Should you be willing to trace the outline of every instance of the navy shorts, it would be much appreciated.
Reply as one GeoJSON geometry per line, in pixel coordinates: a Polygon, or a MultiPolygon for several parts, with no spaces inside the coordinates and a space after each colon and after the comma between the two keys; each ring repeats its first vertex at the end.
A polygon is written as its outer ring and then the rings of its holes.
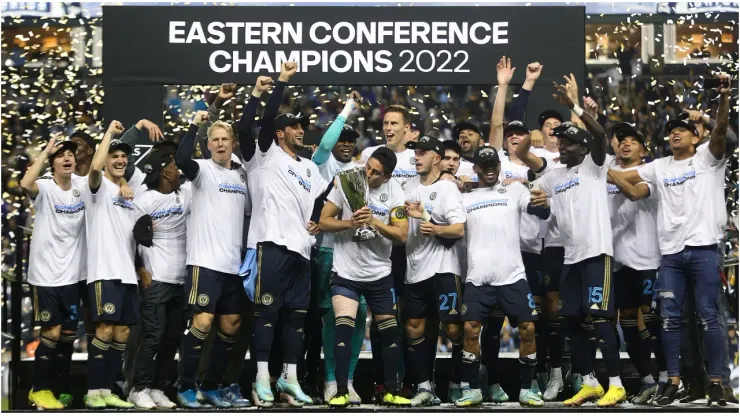
{"type": "Polygon", "coordinates": [[[476,286],[471,283],[465,284],[465,298],[461,309],[463,321],[486,322],[487,318],[499,316],[501,312],[510,319],[512,327],[524,322],[533,322],[537,320],[538,316],[536,312],[534,299],[526,280],[521,279],[511,284],[500,286],[492,286],[488,285],[476,286]]]}
{"type": "Polygon", "coordinates": [[[247,301],[241,277],[235,274],[230,274],[216,271],[202,267],[187,265],[188,276],[185,281],[184,290],[185,301],[189,315],[203,312],[215,315],[226,315],[241,314],[243,303],[247,301]]]}
{"type": "Polygon", "coordinates": [[[311,286],[311,273],[309,260],[297,253],[289,250],[285,247],[269,242],[263,242],[257,244],[257,259],[258,263],[257,278],[255,289],[255,316],[260,316],[267,319],[277,320],[281,308],[296,310],[308,310],[310,302],[311,286]]]}
{"type": "Polygon", "coordinates": [[[83,280],[78,282],[78,290],[79,298],[82,308],[91,308],[90,300],[89,299],[87,285],[87,281],[83,280]]]}
{"type": "Polygon", "coordinates": [[[542,288],[542,274],[543,264],[542,255],[533,253],[525,252],[521,251],[521,255],[525,269],[526,278],[531,292],[534,296],[540,296],[544,295],[542,288]]]}
{"type": "Polygon", "coordinates": [[[564,266],[563,273],[560,284],[560,296],[559,313],[563,316],[577,316],[592,315],[613,318],[615,307],[613,288],[612,269],[612,257],[603,254],[598,256],[586,259],[574,264],[564,266]]]}
{"type": "Polygon", "coordinates": [[[451,323],[460,322],[460,309],[462,302],[462,286],[461,277],[450,273],[436,274],[430,278],[418,283],[410,284],[406,284],[404,296],[405,302],[404,311],[405,319],[423,319],[428,317],[430,313],[430,309],[436,306],[437,311],[440,321],[444,323],[451,323]]]}
{"type": "Polygon", "coordinates": [[[138,285],[134,284],[125,284],[120,280],[99,280],[87,284],[88,295],[92,303],[92,316],[93,322],[109,322],[121,325],[131,326],[139,324],[140,318],[140,303],[138,285]]]}
{"type": "Polygon", "coordinates": [[[657,275],[657,270],[642,270],[638,271],[628,267],[624,267],[614,273],[615,279],[614,287],[616,299],[615,300],[617,309],[636,309],[642,306],[650,306],[652,302],[655,282],[657,275]]]}
{"type": "Polygon", "coordinates": [[[333,296],[338,295],[344,296],[360,302],[360,296],[364,296],[367,304],[374,316],[381,315],[389,315],[396,316],[397,312],[396,295],[394,285],[394,279],[392,274],[375,281],[356,281],[345,279],[334,273],[331,283],[331,291],[333,296]]]}
{"type": "Polygon", "coordinates": [[[396,294],[399,298],[403,296],[405,287],[405,280],[407,264],[406,250],[404,245],[395,245],[392,247],[391,258],[392,270],[391,274],[393,275],[394,287],[396,294]]]}
{"type": "Polygon", "coordinates": [[[79,286],[77,282],[69,285],[55,287],[33,286],[33,297],[34,325],[44,327],[52,327],[61,324],[63,329],[76,330],[79,317],[78,313],[79,295],[79,286]]]}
{"type": "Polygon", "coordinates": [[[560,279],[562,275],[564,264],[564,247],[545,247],[543,253],[543,269],[541,285],[541,289],[543,293],[554,292],[558,292],[560,289],[560,279]]]}

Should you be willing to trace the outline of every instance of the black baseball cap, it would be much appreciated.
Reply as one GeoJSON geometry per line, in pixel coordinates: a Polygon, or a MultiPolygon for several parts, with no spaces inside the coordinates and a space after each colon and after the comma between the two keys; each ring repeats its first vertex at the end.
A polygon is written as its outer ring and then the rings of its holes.
{"type": "Polygon", "coordinates": [[[446,140],[442,142],[445,149],[446,150],[452,150],[460,155],[462,151],[460,144],[455,140],[446,140]]]}
{"type": "Polygon", "coordinates": [[[52,162],[57,155],[66,150],[70,150],[74,155],[77,149],[77,143],[67,140],[59,143],[55,146],[55,150],[49,155],[48,160],[51,166],[52,162]]]}
{"type": "Polygon", "coordinates": [[[616,136],[619,141],[623,140],[628,137],[632,137],[643,144],[645,143],[644,137],[636,128],[633,124],[623,122],[615,125],[612,129],[612,136],[616,136]]]}
{"type": "Polygon", "coordinates": [[[142,168],[142,170],[146,175],[143,183],[149,187],[154,186],[158,180],[164,168],[170,164],[173,160],[171,153],[166,150],[159,150],[151,153],[146,159],[142,168]]]}
{"type": "Polygon", "coordinates": [[[176,151],[179,145],[175,142],[170,140],[164,140],[155,143],[152,148],[153,153],[154,152],[159,151],[176,151]]]}
{"type": "Polygon", "coordinates": [[[590,148],[590,144],[594,137],[587,131],[580,128],[571,122],[565,122],[552,130],[551,135],[560,138],[566,138],[590,148]]]}
{"type": "Polygon", "coordinates": [[[277,116],[275,122],[275,126],[276,130],[282,130],[290,126],[295,126],[300,124],[304,129],[308,127],[309,123],[310,117],[309,115],[301,116],[297,116],[291,113],[284,113],[277,116]]]}
{"type": "Polygon", "coordinates": [[[520,121],[516,120],[508,123],[506,127],[504,129],[504,136],[505,136],[510,132],[519,132],[527,134],[531,133],[530,132],[530,130],[526,128],[526,126],[520,121]]]}
{"type": "Polygon", "coordinates": [[[355,131],[353,127],[347,124],[344,124],[338,140],[338,142],[356,142],[357,138],[360,136],[359,133],[355,131]]]}
{"type": "Polygon", "coordinates": [[[93,152],[96,148],[97,143],[96,142],[92,137],[91,135],[83,131],[75,131],[69,136],[70,140],[77,137],[80,138],[88,144],[93,150],[93,152]]]}
{"type": "Polygon", "coordinates": [[[417,149],[433,151],[439,154],[443,159],[445,156],[445,147],[439,139],[427,136],[425,136],[416,141],[411,141],[406,143],[405,147],[412,150],[417,149]]]}
{"type": "Polygon", "coordinates": [[[453,134],[454,140],[458,140],[459,138],[460,133],[465,130],[471,130],[477,133],[482,136],[482,135],[478,127],[473,124],[469,122],[460,122],[462,123],[457,123],[453,128],[453,134]]]}
{"type": "Polygon", "coordinates": [[[390,175],[395,169],[397,162],[397,157],[394,152],[385,146],[381,146],[372,153],[371,158],[378,160],[383,167],[386,175],[390,175]]]}
{"type": "Polygon", "coordinates": [[[477,149],[474,155],[474,165],[479,167],[483,169],[489,168],[493,168],[499,165],[500,161],[499,158],[498,153],[493,147],[484,146],[477,149]]]}
{"type": "Polygon", "coordinates": [[[545,122],[545,121],[551,118],[554,118],[558,120],[562,123],[564,120],[562,116],[558,111],[554,110],[545,110],[545,111],[541,113],[538,117],[538,121],[541,129],[545,122]]]}
{"type": "Polygon", "coordinates": [[[410,127],[412,131],[416,131],[423,132],[423,123],[420,116],[416,114],[411,114],[410,117],[410,127]]]}
{"type": "Polygon", "coordinates": [[[111,141],[108,153],[110,154],[118,150],[122,150],[125,154],[129,155],[133,152],[131,146],[121,141],[116,139],[111,141]]]}
{"type": "Polygon", "coordinates": [[[668,121],[665,125],[665,134],[669,135],[672,130],[676,128],[682,127],[687,129],[692,132],[695,136],[699,136],[699,134],[694,122],[693,122],[687,118],[684,119],[680,118],[679,119],[673,120],[668,121]]]}

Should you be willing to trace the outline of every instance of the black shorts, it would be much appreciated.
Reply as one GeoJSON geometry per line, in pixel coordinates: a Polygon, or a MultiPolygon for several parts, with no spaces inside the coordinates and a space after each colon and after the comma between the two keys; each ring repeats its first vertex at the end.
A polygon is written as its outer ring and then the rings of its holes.
{"type": "Polygon", "coordinates": [[[215,315],[227,315],[240,314],[246,297],[241,277],[235,274],[230,274],[216,271],[202,267],[187,265],[188,277],[185,282],[184,289],[185,302],[189,314],[204,312],[215,315]]]}
{"type": "Polygon", "coordinates": [[[639,271],[628,267],[624,267],[614,273],[615,299],[616,309],[636,309],[642,306],[650,306],[653,299],[654,287],[658,270],[643,270],[639,271]]]}
{"type": "Polygon", "coordinates": [[[544,295],[542,288],[542,274],[543,264],[542,255],[533,253],[525,252],[521,251],[521,255],[525,269],[526,278],[531,292],[534,296],[540,296],[544,295]]]}
{"type": "Polygon", "coordinates": [[[89,299],[87,285],[87,281],[83,280],[78,282],[78,290],[79,298],[81,305],[83,309],[87,308],[91,308],[92,304],[91,306],[89,299]]]}
{"type": "Polygon", "coordinates": [[[257,278],[255,289],[255,316],[259,315],[267,319],[277,320],[281,308],[299,310],[307,310],[310,304],[311,282],[310,261],[297,253],[289,250],[285,247],[269,242],[263,242],[257,244],[257,259],[258,263],[257,278]]]}
{"type": "Polygon", "coordinates": [[[545,247],[543,253],[543,269],[541,287],[542,293],[557,292],[561,289],[559,287],[564,265],[564,247],[545,247]]]}
{"type": "Polygon", "coordinates": [[[586,259],[577,263],[564,266],[563,272],[560,284],[560,301],[558,309],[562,316],[574,316],[593,315],[607,317],[614,317],[614,300],[612,272],[612,257],[603,254],[598,256],[586,259]]]}
{"type": "Polygon", "coordinates": [[[405,301],[404,312],[405,319],[420,319],[427,318],[432,307],[436,306],[440,321],[444,323],[449,323],[460,322],[460,309],[462,302],[462,285],[460,276],[455,275],[451,273],[441,273],[433,276],[421,282],[406,285],[404,297],[405,301]]]}
{"type": "Polygon", "coordinates": [[[334,273],[331,283],[331,291],[333,296],[338,295],[344,296],[353,299],[358,302],[360,301],[360,295],[364,296],[368,306],[374,315],[389,315],[396,316],[397,309],[395,289],[393,286],[394,282],[392,274],[384,277],[378,280],[366,282],[345,279],[334,273]]]}
{"type": "Polygon", "coordinates": [[[79,297],[79,286],[77,282],[69,285],[55,287],[33,286],[33,296],[34,326],[51,327],[58,325],[62,325],[63,329],[76,330],[79,317],[78,311],[79,297]]]}
{"type": "Polygon", "coordinates": [[[125,284],[120,280],[98,280],[87,285],[89,299],[93,301],[92,308],[92,314],[93,322],[111,322],[116,324],[129,326],[138,324],[140,319],[140,305],[138,285],[134,284],[125,284]]]}
{"type": "Polygon", "coordinates": [[[395,291],[397,297],[400,298],[403,296],[405,287],[405,281],[407,265],[407,259],[405,245],[395,245],[392,247],[391,258],[392,272],[395,291]]]}
{"type": "Polygon", "coordinates": [[[490,317],[500,316],[501,312],[508,317],[513,327],[525,322],[532,322],[538,320],[533,297],[526,279],[521,279],[511,284],[500,286],[492,286],[488,285],[476,286],[471,283],[465,284],[465,296],[461,311],[463,321],[484,322],[490,317]]]}

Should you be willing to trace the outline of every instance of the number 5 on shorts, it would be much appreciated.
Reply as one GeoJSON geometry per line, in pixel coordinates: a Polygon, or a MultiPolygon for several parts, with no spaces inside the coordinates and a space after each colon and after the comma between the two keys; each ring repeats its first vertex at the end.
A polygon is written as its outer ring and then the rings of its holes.
{"type": "Polygon", "coordinates": [[[590,301],[594,303],[600,303],[603,299],[603,288],[601,287],[589,287],[588,289],[590,301]]]}

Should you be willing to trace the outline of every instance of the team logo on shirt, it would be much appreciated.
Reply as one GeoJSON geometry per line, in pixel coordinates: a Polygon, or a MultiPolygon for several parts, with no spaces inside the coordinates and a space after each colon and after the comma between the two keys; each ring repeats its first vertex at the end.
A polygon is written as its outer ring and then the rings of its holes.
{"type": "Polygon", "coordinates": [[[311,177],[311,172],[309,168],[307,168],[306,171],[307,177],[311,178],[309,177],[311,177]]]}
{"type": "Polygon", "coordinates": [[[40,320],[44,322],[46,322],[50,320],[51,318],[51,313],[47,310],[43,310],[40,314],[40,320]]]}
{"type": "Polygon", "coordinates": [[[115,305],[112,303],[108,302],[103,306],[103,310],[105,313],[106,314],[114,314],[116,310],[115,305]]]}
{"type": "MultiPolygon", "coordinates": [[[[297,179],[300,186],[310,193],[311,191],[311,183],[302,178],[301,175],[297,174],[295,170],[292,165],[288,165],[288,174],[295,177],[297,179]]],[[[310,169],[306,171],[310,172],[310,169]]]]}
{"type": "Polygon", "coordinates": [[[499,193],[503,194],[507,192],[505,188],[500,188],[498,189],[498,193],[499,193]]]}
{"type": "Polygon", "coordinates": [[[381,202],[387,202],[388,198],[388,195],[384,193],[385,194],[381,194],[380,198],[381,202]]]}
{"type": "Polygon", "coordinates": [[[175,197],[175,201],[178,205],[180,202],[180,197],[178,196],[175,197]]]}
{"type": "Polygon", "coordinates": [[[80,195],[80,191],[77,189],[73,189],[73,192],[72,193],[74,197],[79,197],[80,195]]]}
{"type": "Polygon", "coordinates": [[[578,174],[579,173],[579,169],[577,166],[576,169],[574,171],[575,174],[578,174]]]}
{"type": "Polygon", "coordinates": [[[243,174],[242,176],[241,173],[239,176],[241,181],[244,183],[245,182],[245,178],[243,174]]]}
{"type": "Polygon", "coordinates": [[[197,298],[197,302],[199,306],[203,307],[207,306],[210,300],[208,295],[206,294],[200,294],[197,298]]]}
{"type": "Polygon", "coordinates": [[[430,200],[435,200],[437,196],[437,193],[436,192],[432,192],[430,195],[430,200]]]}
{"type": "Polygon", "coordinates": [[[413,165],[415,165],[415,157],[411,157],[409,160],[409,163],[413,165]]]}
{"type": "Polygon", "coordinates": [[[268,293],[264,294],[263,294],[260,299],[262,304],[266,306],[268,306],[272,304],[274,299],[272,295],[268,293]]]}
{"type": "Polygon", "coordinates": [[[463,303],[461,307],[461,314],[464,315],[465,315],[467,311],[467,307],[466,303],[463,303]]]}

